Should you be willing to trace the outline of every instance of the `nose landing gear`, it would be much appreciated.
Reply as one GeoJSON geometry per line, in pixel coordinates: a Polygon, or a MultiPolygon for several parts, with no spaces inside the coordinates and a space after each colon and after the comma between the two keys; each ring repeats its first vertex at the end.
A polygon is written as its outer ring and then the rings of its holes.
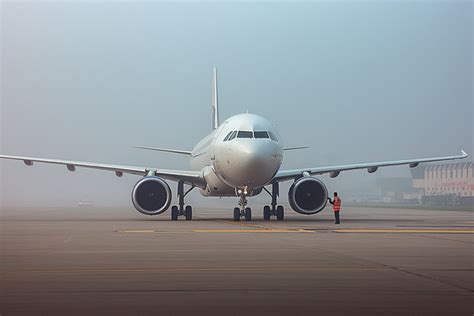
{"type": "Polygon", "coordinates": [[[279,195],[279,183],[277,182],[272,182],[272,190],[271,194],[264,186],[264,190],[272,197],[271,208],[268,205],[264,206],[263,212],[263,216],[264,220],[270,220],[271,216],[276,216],[277,220],[283,220],[284,218],[284,207],[281,205],[277,205],[277,198],[279,195]]]}
{"type": "Polygon", "coordinates": [[[239,204],[240,208],[238,207],[234,208],[233,215],[234,222],[235,221],[240,221],[241,217],[244,217],[245,221],[251,221],[252,216],[251,213],[251,208],[247,207],[246,208],[247,202],[247,195],[244,193],[239,192],[240,196],[239,204]]]}
{"type": "Polygon", "coordinates": [[[185,206],[184,203],[184,197],[195,188],[194,184],[188,191],[184,192],[184,181],[180,181],[179,180],[178,185],[179,209],[176,205],[172,206],[171,211],[171,219],[174,220],[178,220],[179,215],[180,216],[185,216],[186,221],[187,220],[192,220],[192,206],[189,205],[185,206]]]}

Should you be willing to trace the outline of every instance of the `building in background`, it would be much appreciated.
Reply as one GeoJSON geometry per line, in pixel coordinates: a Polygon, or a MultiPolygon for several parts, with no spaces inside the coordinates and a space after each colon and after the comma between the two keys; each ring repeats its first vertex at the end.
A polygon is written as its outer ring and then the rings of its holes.
{"type": "Polygon", "coordinates": [[[408,177],[385,177],[381,178],[377,178],[376,183],[378,194],[381,200],[379,202],[383,203],[396,204],[416,204],[419,198],[414,192],[412,184],[412,180],[408,177]]]}
{"type": "Polygon", "coordinates": [[[422,165],[416,168],[411,169],[413,183],[414,193],[422,204],[427,205],[474,205],[474,185],[473,168],[474,164],[471,162],[462,162],[458,163],[450,163],[422,165]]]}

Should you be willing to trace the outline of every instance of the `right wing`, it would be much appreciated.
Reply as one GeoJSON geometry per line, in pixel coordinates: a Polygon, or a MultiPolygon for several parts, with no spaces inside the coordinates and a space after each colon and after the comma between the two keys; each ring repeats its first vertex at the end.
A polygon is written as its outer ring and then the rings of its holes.
{"type": "Polygon", "coordinates": [[[299,178],[305,175],[320,175],[329,173],[332,178],[338,176],[341,171],[344,171],[360,169],[367,169],[369,173],[373,173],[380,167],[404,165],[408,165],[412,168],[418,166],[419,163],[442,161],[448,160],[463,159],[469,156],[463,151],[461,151],[461,155],[441,157],[414,159],[381,162],[363,163],[344,165],[309,168],[286,170],[279,170],[272,181],[280,182],[299,178]]]}
{"type": "Polygon", "coordinates": [[[206,187],[206,182],[201,171],[196,171],[178,170],[160,169],[145,167],[128,166],[111,164],[96,163],[54,159],[37,158],[21,156],[0,155],[0,159],[18,160],[23,161],[26,165],[31,166],[34,162],[41,163],[62,165],[66,166],[69,171],[75,171],[76,167],[90,168],[115,172],[116,175],[120,177],[125,173],[143,176],[150,175],[158,176],[171,181],[184,181],[189,184],[204,188],[206,187]]]}

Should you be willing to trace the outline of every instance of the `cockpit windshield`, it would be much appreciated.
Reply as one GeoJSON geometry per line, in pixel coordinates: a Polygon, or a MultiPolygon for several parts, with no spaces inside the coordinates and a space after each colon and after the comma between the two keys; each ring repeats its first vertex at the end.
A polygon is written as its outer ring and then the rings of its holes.
{"type": "Polygon", "coordinates": [[[225,137],[222,141],[230,141],[234,139],[235,138],[246,138],[267,139],[272,139],[273,141],[277,141],[276,137],[275,136],[272,132],[266,131],[253,131],[255,132],[249,131],[230,131],[225,137]]]}
{"type": "Polygon", "coordinates": [[[235,138],[237,133],[237,131],[233,131],[228,140],[230,141],[231,140],[235,138]]]}
{"type": "Polygon", "coordinates": [[[269,132],[269,135],[272,140],[277,142],[278,140],[274,134],[275,133],[269,132]]]}
{"type": "Polygon", "coordinates": [[[234,132],[232,131],[230,131],[224,139],[224,141],[230,140],[228,139],[230,138],[232,133],[234,132]]]}
{"type": "Polygon", "coordinates": [[[237,137],[240,138],[253,138],[253,133],[250,131],[238,131],[237,137]]]}
{"type": "Polygon", "coordinates": [[[254,133],[254,137],[257,138],[269,138],[268,133],[265,131],[255,131],[254,133]]]}

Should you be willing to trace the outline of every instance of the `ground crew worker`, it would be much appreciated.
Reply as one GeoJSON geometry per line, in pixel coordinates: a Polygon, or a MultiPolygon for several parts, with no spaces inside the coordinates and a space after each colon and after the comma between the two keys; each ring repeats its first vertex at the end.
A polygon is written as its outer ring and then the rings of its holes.
{"type": "Polygon", "coordinates": [[[340,218],[339,214],[341,207],[341,200],[338,196],[338,192],[334,192],[334,199],[332,200],[328,197],[329,202],[333,205],[333,209],[335,217],[335,224],[340,224],[340,218]]]}

